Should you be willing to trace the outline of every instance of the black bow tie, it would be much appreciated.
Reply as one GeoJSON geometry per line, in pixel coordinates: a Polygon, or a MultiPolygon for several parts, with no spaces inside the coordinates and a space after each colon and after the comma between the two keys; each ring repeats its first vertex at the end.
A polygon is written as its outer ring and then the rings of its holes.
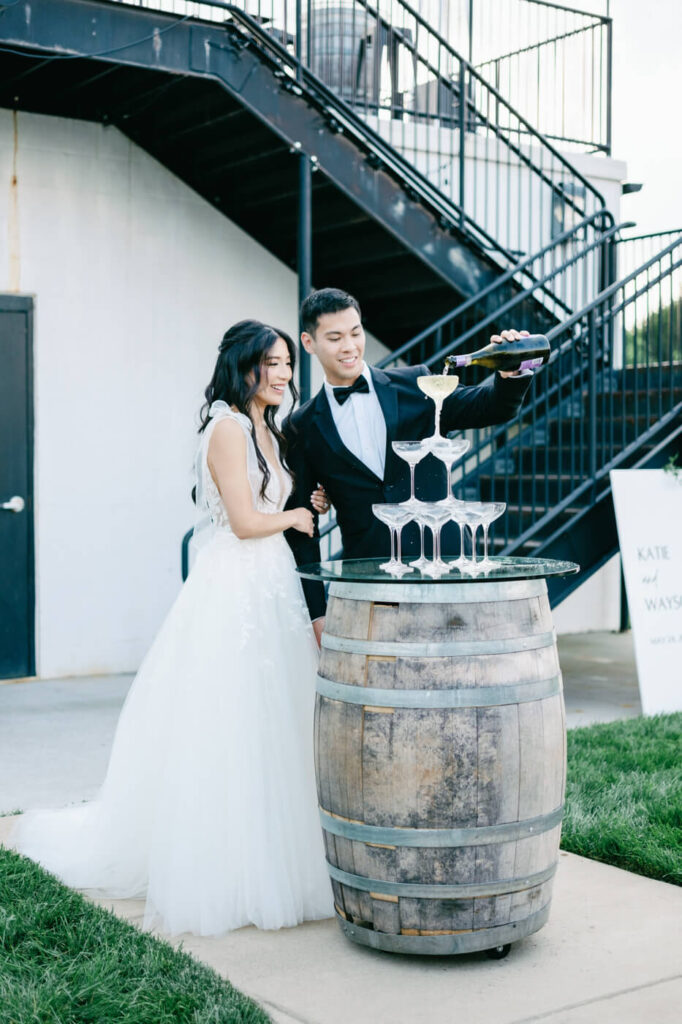
{"type": "Polygon", "coordinates": [[[333,391],[335,398],[339,405],[343,405],[353,393],[369,393],[370,389],[367,379],[361,375],[351,386],[345,387],[334,387],[333,391]]]}

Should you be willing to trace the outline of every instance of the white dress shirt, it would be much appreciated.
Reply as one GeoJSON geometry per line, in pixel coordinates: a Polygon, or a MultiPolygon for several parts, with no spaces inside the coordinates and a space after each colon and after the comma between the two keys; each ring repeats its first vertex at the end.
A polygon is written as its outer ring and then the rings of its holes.
{"type": "Polygon", "coordinates": [[[368,381],[369,393],[353,393],[341,406],[336,399],[333,386],[325,379],[324,385],[334,422],[342,443],[382,481],[384,474],[387,433],[384,415],[377,396],[369,367],[363,363],[362,375],[368,381]]]}

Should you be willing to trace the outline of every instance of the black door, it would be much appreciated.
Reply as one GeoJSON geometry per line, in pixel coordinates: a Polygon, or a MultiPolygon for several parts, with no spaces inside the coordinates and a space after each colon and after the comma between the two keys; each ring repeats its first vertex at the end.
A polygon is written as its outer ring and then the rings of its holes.
{"type": "Polygon", "coordinates": [[[0,295],[0,678],[13,678],[33,675],[35,671],[34,647],[33,485],[32,333],[32,300],[24,297],[0,295]]]}

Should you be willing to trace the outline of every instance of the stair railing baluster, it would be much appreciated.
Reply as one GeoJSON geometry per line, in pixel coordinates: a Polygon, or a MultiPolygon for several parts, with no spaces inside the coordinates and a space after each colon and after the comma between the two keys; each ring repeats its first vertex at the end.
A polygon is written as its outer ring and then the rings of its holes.
{"type": "MultiPolygon", "coordinates": [[[[658,289],[657,348],[658,380],[657,393],[657,418],[661,418],[663,411],[663,387],[662,364],[662,330],[663,308],[663,287],[662,282],[659,278],[658,289]]],[[[672,364],[671,367],[671,379],[670,384],[672,388],[672,364]]],[[[669,314],[672,315],[672,308],[669,314]]]]}
{"type": "Polygon", "coordinates": [[[458,197],[460,209],[460,225],[464,228],[465,214],[465,155],[466,133],[466,70],[464,62],[460,59],[459,64],[459,143],[458,166],[458,197]]]}
{"type": "Polygon", "coordinates": [[[590,309],[588,316],[588,337],[589,341],[588,356],[588,418],[589,426],[588,455],[589,459],[588,464],[589,477],[593,484],[590,501],[594,501],[596,494],[597,455],[597,360],[597,341],[595,323],[595,309],[590,309]]]}

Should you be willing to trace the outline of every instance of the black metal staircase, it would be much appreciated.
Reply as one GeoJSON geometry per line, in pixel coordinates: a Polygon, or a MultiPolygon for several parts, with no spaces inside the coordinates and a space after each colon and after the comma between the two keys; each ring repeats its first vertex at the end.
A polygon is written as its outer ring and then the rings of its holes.
{"type": "MultiPolygon", "coordinates": [[[[459,300],[470,300],[537,247],[537,239],[563,233],[569,219],[581,221],[583,233],[597,239],[610,222],[600,194],[404,1],[391,5],[392,22],[365,0],[354,0],[352,10],[366,54],[350,91],[330,73],[328,84],[311,71],[325,68],[305,50],[326,7],[311,5],[310,31],[290,21],[293,7],[259,4],[257,18],[219,0],[175,7],[180,11],[206,10],[215,20],[159,12],[153,0],[137,5],[120,0],[33,0],[6,8],[0,17],[1,105],[18,109],[98,120],[119,128],[289,265],[296,268],[299,184],[297,155],[307,154],[314,170],[312,196],[312,280],[317,286],[332,283],[359,295],[369,328],[390,348],[402,343],[436,315],[444,315],[459,300]],[[390,71],[388,86],[381,68],[386,54],[390,71]]],[[[543,329],[558,319],[550,283],[530,297],[543,329]]],[[[528,282],[514,273],[508,279],[512,291],[528,282]]]]}

